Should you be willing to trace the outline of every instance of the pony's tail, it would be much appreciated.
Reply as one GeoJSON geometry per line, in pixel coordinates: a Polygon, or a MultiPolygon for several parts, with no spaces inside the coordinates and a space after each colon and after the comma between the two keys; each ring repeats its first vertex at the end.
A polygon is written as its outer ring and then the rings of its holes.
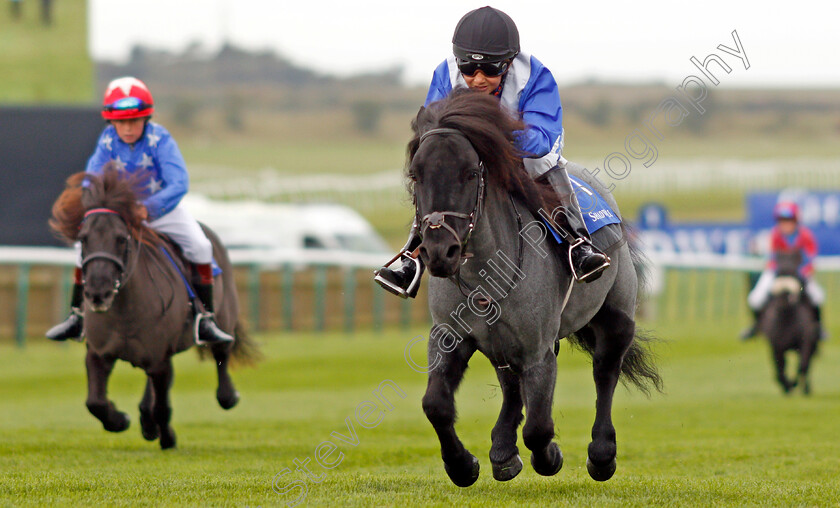
{"type": "MultiPolygon", "coordinates": [[[[619,380],[626,386],[631,384],[649,397],[652,389],[662,393],[664,385],[655,363],[655,358],[649,347],[651,343],[659,340],[647,331],[636,328],[634,335],[634,340],[624,356],[621,367],[619,380]]],[[[567,338],[572,345],[588,353],[590,357],[594,355],[596,346],[594,334],[590,331],[583,329],[571,335],[567,338]]]]}
{"type": "Polygon", "coordinates": [[[654,356],[649,347],[651,343],[659,340],[648,331],[637,328],[634,335],[634,340],[624,357],[621,369],[621,379],[624,384],[632,384],[649,397],[652,388],[661,393],[664,387],[662,379],[657,369],[654,356]]]}
{"type": "Polygon", "coordinates": [[[254,365],[263,358],[262,354],[257,343],[248,335],[242,322],[238,321],[234,329],[234,334],[235,340],[231,352],[231,356],[232,364],[239,365],[254,365]]]}
{"type": "MultiPolygon", "coordinates": [[[[655,357],[650,349],[650,345],[660,340],[648,331],[635,327],[633,340],[623,359],[620,372],[620,379],[625,386],[632,384],[646,395],[650,396],[652,388],[661,393],[664,387],[662,379],[656,366],[655,357]]],[[[637,276],[639,292],[646,292],[648,270],[650,262],[642,250],[638,239],[631,228],[623,221],[621,225],[630,253],[630,258],[637,276]]],[[[595,334],[585,328],[568,337],[570,343],[586,352],[591,356],[595,355],[595,334]]]]}
{"type": "MultiPolygon", "coordinates": [[[[234,335],[235,340],[230,353],[230,366],[252,366],[264,358],[257,343],[247,334],[243,324],[240,320],[234,327],[234,335]]],[[[214,357],[210,348],[197,347],[196,349],[200,360],[214,357]]]]}

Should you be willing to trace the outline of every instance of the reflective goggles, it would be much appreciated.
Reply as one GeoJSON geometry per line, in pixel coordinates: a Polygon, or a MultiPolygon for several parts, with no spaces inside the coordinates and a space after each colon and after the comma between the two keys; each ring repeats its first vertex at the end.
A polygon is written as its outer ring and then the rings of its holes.
{"type": "Polygon", "coordinates": [[[478,62],[456,58],[456,62],[459,70],[463,75],[469,76],[473,76],[480,70],[486,77],[494,77],[502,75],[510,67],[510,60],[505,60],[493,62],[478,62]]]}
{"type": "Polygon", "coordinates": [[[118,111],[135,110],[133,109],[141,110],[150,108],[154,105],[145,102],[135,97],[125,97],[103,107],[103,111],[118,111]]]}

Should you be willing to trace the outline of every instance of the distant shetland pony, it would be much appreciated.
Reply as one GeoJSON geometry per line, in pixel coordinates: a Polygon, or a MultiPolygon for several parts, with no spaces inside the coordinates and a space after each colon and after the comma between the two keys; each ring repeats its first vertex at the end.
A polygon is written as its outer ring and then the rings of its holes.
{"type": "MultiPolygon", "coordinates": [[[[162,449],[176,446],[176,436],[169,424],[171,413],[169,390],[173,380],[171,356],[194,346],[192,303],[184,281],[191,277],[189,263],[182,262],[176,246],[144,225],[136,189],[141,178],[128,176],[108,165],[100,176],[80,172],[68,178],[66,188],[54,204],[51,226],[67,242],[81,242],[84,291],[84,318],[87,349],[86,364],[88,379],[87,407],[109,432],[125,431],[130,425],[129,415],[118,410],[107,396],[107,382],[116,360],[124,360],[144,370],[148,378],[144,394],[139,407],[142,436],[148,440],[158,439],[162,449]]],[[[230,355],[247,362],[256,358],[256,351],[238,321],[238,304],[231,265],[226,251],[215,234],[204,226],[205,232],[213,245],[213,255],[223,272],[216,278],[215,305],[217,322],[221,328],[237,338],[233,344],[211,345],[211,351],[217,365],[218,382],[217,399],[222,408],[229,409],[238,403],[239,396],[228,373],[230,355]]]]}
{"type": "Polygon", "coordinates": [[[776,378],[784,393],[788,393],[800,384],[804,394],[809,395],[811,389],[809,375],[811,362],[817,351],[820,331],[813,306],[804,290],[804,286],[798,275],[798,268],[801,262],[801,254],[797,253],[793,254],[777,253],[777,275],[772,287],[770,299],[764,308],[759,319],[759,330],[767,337],[770,344],[776,378]],[[788,378],[786,372],[786,355],[788,351],[797,352],[799,359],[796,374],[792,380],[788,378]]]}

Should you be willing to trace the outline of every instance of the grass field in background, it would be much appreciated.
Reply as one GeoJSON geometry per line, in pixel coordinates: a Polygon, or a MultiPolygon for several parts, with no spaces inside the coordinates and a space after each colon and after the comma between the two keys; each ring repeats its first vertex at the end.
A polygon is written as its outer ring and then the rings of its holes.
{"type": "Polygon", "coordinates": [[[53,1],[53,20],[51,26],[44,26],[41,21],[41,1],[29,0],[22,2],[22,16],[20,20],[12,20],[9,1],[0,2],[0,67],[3,77],[0,86],[0,103],[86,103],[94,100],[94,66],[88,55],[86,23],[87,9],[85,0],[67,0],[53,1]]]}
{"type": "MultiPolygon", "coordinates": [[[[741,323],[717,322],[701,326],[673,325],[652,327],[665,341],[655,347],[667,391],[648,398],[620,386],[613,411],[618,435],[618,471],[611,481],[596,484],[585,472],[586,449],[594,412],[594,390],[588,358],[582,353],[561,348],[554,415],[558,439],[565,456],[565,466],[555,478],[539,477],[528,465],[529,451],[519,442],[526,469],[510,483],[494,482],[489,463],[490,432],[501,404],[496,378],[484,357],[477,355],[457,397],[460,437],[481,462],[482,474],[475,486],[463,490],[451,484],[443,471],[437,440],[420,407],[426,377],[409,368],[403,355],[407,343],[428,330],[388,330],[383,334],[259,335],[266,359],[257,367],[237,369],[232,373],[243,398],[239,406],[226,413],[215,404],[213,363],[199,362],[191,351],[177,357],[173,399],[173,426],[178,435],[178,449],[163,452],[140,437],[136,409],[143,388],[142,372],[120,363],[112,376],[110,395],[120,409],[132,414],[132,427],[122,434],[107,434],[85,408],[84,346],[46,344],[43,339],[32,339],[24,351],[5,345],[0,352],[0,475],[0,503],[21,506],[280,506],[296,497],[298,490],[281,495],[272,490],[272,479],[286,467],[293,472],[278,481],[279,489],[298,479],[307,482],[306,505],[413,506],[420,505],[527,506],[836,506],[840,501],[840,445],[834,424],[840,415],[840,343],[829,341],[813,366],[813,396],[783,396],[772,380],[768,349],[761,341],[742,343],[733,338],[741,323]],[[363,428],[354,421],[355,410],[385,379],[395,382],[406,394],[404,399],[386,390],[393,407],[375,428],[363,428]],[[334,469],[324,470],[313,461],[315,447],[329,439],[340,445],[343,461],[334,469]],[[348,434],[346,419],[352,421],[359,443],[354,447],[329,437],[333,431],[348,434]],[[296,458],[323,478],[317,484],[294,471],[296,458]]],[[[423,341],[413,350],[416,361],[423,361],[423,341]]]]}

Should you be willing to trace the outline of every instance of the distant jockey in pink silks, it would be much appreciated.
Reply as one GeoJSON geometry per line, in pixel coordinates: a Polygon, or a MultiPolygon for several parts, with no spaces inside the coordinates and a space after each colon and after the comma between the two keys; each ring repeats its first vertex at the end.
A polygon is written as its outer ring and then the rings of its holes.
{"type": "MultiPolygon", "coordinates": [[[[206,311],[198,315],[198,340],[205,343],[233,342],[234,338],[217,327],[213,313],[212,245],[196,220],[180,203],[188,188],[189,178],[185,162],[175,141],[163,126],[150,121],[154,110],[153,98],[147,86],[141,81],[132,77],[124,77],[111,81],[104,94],[102,116],[108,123],[99,139],[95,150],[87,163],[86,172],[99,175],[108,162],[127,173],[146,172],[145,198],[142,203],[147,212],[147,225],[152,229],[166,235],[182,249],[184,257],[194,265],[200,279],[195,286],[195,292],[206,311]]],[[[71,313],[67,319],[49,330],[46,335],[49,339],[59,341],[81,337],[83,332],[83,316],[81,309],[84,300],[80,248],[77,244],[78,257],[71,303],[71,313]]]]}
{"type": "Polygon", "coordinates": [[[776,256],[780,253],[800,252],[802,260],[798,273],[804,285],[805,293],[813,306],[820,329],[820,338],[824,337],[824,333],[821,318],[821,308],[825,298],[824,291],[813,278],[814,270],[813,262],[818,252],[818,245],[812,232],[806,226],[799,224],[799,213],[798,206],[791,202],[780,202],[775,206],[774,213],[776,225],[771,232],[771,247],[770,258],[765,269],[759,278],[755,286],[748,296],[748,304],[753,313],[754,323],[740,335],[744,341],[757,335],[758,322],[760,314],[769,299],[770,293],[776,274],[776,256]]]}

